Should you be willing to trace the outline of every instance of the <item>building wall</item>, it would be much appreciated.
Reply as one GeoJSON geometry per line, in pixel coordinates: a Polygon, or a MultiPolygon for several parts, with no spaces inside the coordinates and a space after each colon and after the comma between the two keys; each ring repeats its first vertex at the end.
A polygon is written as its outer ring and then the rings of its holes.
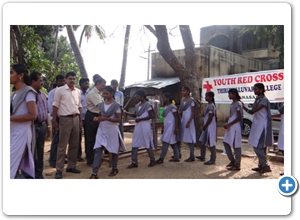
{"type": "MultiPolygon", "coordinates": [[[[211,46],[202,46],[204,47],[195,48],[197,57],[196,64],[197,68],[196,69],[199,88],[201,89],[202,83],[203,78],[226,75],[255,71],[269,70],[272,66],[268,63],[253,59],[237,54],[231,52],[226,50],[211,46]]],[[[163,77],[168,78],[178,76],[175,72],[164,60],[159,53],[152,53],[152,78],[163,77]]],[[[219,120],[225,120],[229,115],[229,109],[228,105],[218,104],[217,107],[219,120]]],[[[184,64],[184,50],[175,50],[174,53],[177,58],[184,64]]],[[[180,90],[179,95],[180,97],[180,90]]]]}

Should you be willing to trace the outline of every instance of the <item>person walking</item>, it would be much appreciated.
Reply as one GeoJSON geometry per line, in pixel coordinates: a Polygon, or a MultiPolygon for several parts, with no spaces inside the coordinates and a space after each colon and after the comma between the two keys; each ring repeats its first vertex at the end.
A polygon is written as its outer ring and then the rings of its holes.
{"type": "Polygon", "coordinates": [[[138,102],[135,107],[135,111],[133,114],[128,112],[124,110],[124,114],[126,114],[137,119],[135,119],[136,124],[134,129],[132,141],[132,151],[131,155],[132,159],[132,163],[126,167],[129,169],[138,167],[138,161],[137,156],[138,152],[138,148],[142,147],[146,148],[148,154],[150,158],[150,162],[148,167],[153,167],[155,164],[155,159],[154,154],[152,148],[154,148],[153,138],[152,135],[150,119],[154,119],[153,118],[154,111],[146,96],[145,90],[139,89],[136,93],[135,97],[138,102]]]}
{"type": "Polygon", "coordinates": [[[229,170],[236,170],[236,171],[240,170],[241,160],[242,152],[241,154],[242,141],[242,137],[243,115],[243,107],[241,102],[240,101],[240,97],[237,89],[233,88],[228,90],[228,95],[229,99],[233,101],[232,102],[230,106],[230,116],[227,123],[223,126],[226,130],[223,141],[223,144],[227,154],[227,156],[230,161],[230,163],[225,167],[229,170]],[[234,155],[233,155],[231,147],[234,151],[234,155]]]}
{"type": "MultiPolygon", "coordinates": [[[[35,178],[38,179],[44,179],[43,173],[44,163],[44,149],[45,139],[49,137],[50,135],[50,126],[48,120],[48,113],[49,111],[48,106],[47,99],[44,93],[40,91],[43,85],[43,81],[42,74],[38,72],[31,72],[30,77],[31,86],[37,93],[37,118],[34,122],[35,128],[36,153],[36,157],[34,161],[35,169],[35,178]]],[[[27,178],[31,178],[25,173],[23,175],[27,178]]]]}
{"type": "Polygon", "coordinates": [[[177,135],[179,134],[178,129],[179,118],[178,113],[177,107],[173,104],[172,103],[172,98],[171,93],[168,92],[163,94],[163,98],[164,108],[162,115],[164,117],[164,121],[163,125],[162,132],[161,140],[163,144],[161,153],[159,159],[154,163],[158,164],[162,164],[167,153],[170,144],[173,150],[174,158],[173,158],[168,161],[173,162],[180,162],[179,156],[179,152],[177,144],[177,135]]]}
{"type": "Polygon", "coordinates": [[[98,105],[105,100],[103,99],[102,94],[102,90],[105,86],[106,82],[103,78],[100,78],[96,81],[94,89],[89,90],[86,100],[87,106],[87,111],[85,117],[85,129],[84,133],[85,141],[85,151],[87,163],[88,166],[92,166],[94,158],[94,154],[93,149],[95,142],[98,127],[100,122],[94,121],[94,117],[98,117],[99,113],[99,109],[98,105]]]}
{"type": "Polygon", "coordinates": [[[183,86],[181,91],[182,93],[183,99],[182,97],[179,109],[179,114],[181,117],[181,142],[187,143],[189,147],[190,151],[190,155],[188,159],[184,160],[186,162],[191,162],[195,161],[194,149],[194,145],[196,142],[196,132],[194,120],[195,111],[195,107],[196,105],[194,100],[190,95],[190,88],[187,86],[183,86]]]}
{"type": "Polygon", "coordinates": [[[200,147],[201,151],[201,155],[198,159],[202,161],[206,160],[205,159],[206,151],[206,145],[209,144],[211,153],[210,160],[209,160],[203,163],[206,165],[211,165],[215,164],[216,158],[216,151],[217,131],[217,123],[216,108],[214,100],[214,93],[210,91],[205,94],[205,99],[208,103],[208,104],[205,109],[203,114],[204,118],[204,124],[202,130],[203,130],[199,140],[201,142],[200,147]]]}
{"type": "MultiPolygon", "coordinates": [[[[48,160],[50,167],[55,168],[56,166],[57,151],[57,147],[59,140],[59,132],[54,132],[53,127],[52,129],[52,140],[50,148],[50,155],[48,160]]],[[[48,97],[48,106],[50,115],[50,119],[52,122],[53,116],[53,108],[54,96],[57,89],[58,88],[64,85],[65,85],[65,76],[61,75],[57,75],[56,77],[56,81],[57,87],[56,87],[49,92],[48,97]]],[[[59,122],[59,115],[57,115],[56,120],[58,124],[59,122]]]]}
{"type": "MultiPolygon", "coordinates": [[[[88,93],[89,83],[89,79],[87,78],[81,78],[79,82],[80,87],[81,99],[81,106],[82,104],[81,114],[83,129],[84,132],[85,130],[85,116],[87,109],[86,98],[88,93]]],[[[77,157],[77,161],[80,162],[84,162],[84,160],[82,157],[82,130],[80,130],[79,137],[79,145],[77,157]]]]}
{"type": "Polygon", "coordinates": [[[248,140],[248,144],[252,146],[258,158],[258,167],[251,169],[261,174],[272,171],[267,161],[266,154],[267,156],[266,150],[267,152],[267,146],[272,146],[274,141],[273,140],[272,124],[270,108],[270,103],[265,94],[265,87],[263,83],[256,83],[253,88],[254,88],[254,93],[257,97],[255,101],[251,110],[247,109],[243,104],[243,109],[248,113],[253,115],[253,119],[251,128],[248,140]]]}
{"type": "Polygon", "coordinates": [[[118,155],[119,151],[126,151],[125,145],[120,133],[118,125],[120,120],[121,115],[121,111],[120,106],[113,98],[114,88],[110,86],[105,86],[102,91],[103,96],[105,101],[99,104],[99,116],[94,118],[94,122],[95,121],[99,122],[99,126],[97,132],[96,141],[94,147],[94,157],[92,173],[90,179],[98,179],[97,173],[101,165],[102,155],[104,148],[112,155],[112,169],[108,176],[115,176],[118,172],[117,166],[118,160],[118,155]]]}
{"type": "Polygon", "coordinates": [[[73,72],[68,72],[66,75],[66,80],[67,84],[57,89],[55,93],[53,105],[53,113],[52,126],[54,131],[58,133],[58,125],[59,127],[59,132],[60,137],[57,149],[57,158],[55,179],[61,179],[64,166],[65,157],[67,144],[69,144],[67,153],[68,159],[67,167],[66,172],[78,173],[82,172],[76,168],[77,157],[78,149],[79,133],[82,128],[81,109],[81,95],[79,89],[75,88],[76,78],[76,74],[73,72]],[[60,116],[59,124],[57,123],[56,118],[57,114],[61,115],[60,116]]]}
{"type": "Polygon", "coordinates": [[[37,96],[36,91],[30,86],[30,80],[28,74],[28,70],[24,64],[13,64],[10,69],[10,82],[14,87],[14,92],[11,96],[10,109],[10,179],[21,178],[26,178],[21,174],[19,174],[19,169],[27,174],[33,178],[35,178],[34,158],[35,146],[34,121],[37,117],[37,105],[36,107],[37,96]]]}

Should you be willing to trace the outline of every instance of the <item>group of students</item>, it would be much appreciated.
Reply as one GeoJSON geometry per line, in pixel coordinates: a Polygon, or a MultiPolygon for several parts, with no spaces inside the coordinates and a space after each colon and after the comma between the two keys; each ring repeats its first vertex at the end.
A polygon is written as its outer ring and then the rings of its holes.
{"type": "MultiPolygon", "coordinates": [[[[146,149],[150,159],[149,167],[163,163],[170,144],[173,150],[173,155],[169,162],[180,162],[181,156],[181,141],[189,146],[190,154],[184,162],[193,162],[196,158],[203,161],[205,165],[214,165],[216,160],[217,126],[217,113],[213,92],[206,92],[205,99],[208,103],[203,113],[204,123],[200,137],[200,155],[195,157],[194,148],[196,141],[196,132],[195,119],[198,112],[196,102],[190,95],[190,89],[187,85],[182,87],[182,97],[179,108],[172,104],[172,97],[170,93],[163,93],[164,109],[162,113],[164,119],[161,138],[162,144],[162,150],[158,160],[155,160],[153,149],[154,145],[150,122],[154,115],[154,111],[147,99],[145,90],[141,89],[136,92],[135,97],[137,102],[134,113],[127,112],[115,99],[116,88],[105,85],[105,80],[101,78],[96,81],[95,86],[97,94],[103,98],[101,102],[95,106],[98,113],[93,115],[92,120],[98,126],[92,130],[96,133],[93,147],[92,173],[89,179],[98,179],[97,174],[101,165],[103,152],[105,149],[110,155],[112,169],[108,176],[115,176],[118,172],[118,154],[126,149],[120,129],[122,121],[122,113],[135,118],[136,125],[133,132],[131,158],[131,164],[126,167],[130,169],[138,167],[138,148],[142,147],[146,149]],[[205,161],[206,153],[206,146],[209,146],[211,154],[209,160],[205,161]]],[[[251,110],[247,109],[241,101],[237,89],[233,88],[228,91],[228,98],[233,101],[230,106],[230,117],[224,127],[226,131],[223,142],[230,163],[225,167],[229,170],[240,170],[241,158],[243,109],[254,116],[248,142],[253,148],[258,158],[258,167],[251,169],[260,173],[272,172],[266,157],[266,146],[273,145],[272,123],[270,109],[270,104],[264,93],[265,89],[263,83],[256,83],[254,87],[254,92],[257,97],[251,110]]],[[[35,164],[32,149],[34,130],[33,121],[37,119],[36,92],[29,86],[26,69],[17,66],[11,66],[11,83],[16,87],[11,99],[11,178],[18,178],[18,169],[33,175],[31,171],[35,164]]],[[[78,144],[79,136],[74,134],[82,130],[81,111],[82,107],[80,91],[74,87],[76,78],[72,72],[66,75],[67,84],[56,92],[53,104],[54,112],[52,123],[53,128],[56,132],[59,126],[60,139],[66,139],[58,146],[60,153],[59,162],[56,166],[57,172],[55,178],[61,179],[67,143],[69,145],[68,150],[76,157],[78,150],[78,144]],[[55,117],[60,114],[61,121],[57,125],[55,117]],[[75,113],[67,113],[73,106],[75,113]],[[70,94],[64,90],[71,90],[70,94]]],[[[76,160],[71,159],[68,163],[67,172],[78,173],[81,172],[75,168],[76,160]]],[[[84,125],[86,134],[88,129],[84,125]]],[[[283,138],[278,142],[283,143],[283,138]]],[[[281,111],[283,115],[283,105],[281,111]]]]}

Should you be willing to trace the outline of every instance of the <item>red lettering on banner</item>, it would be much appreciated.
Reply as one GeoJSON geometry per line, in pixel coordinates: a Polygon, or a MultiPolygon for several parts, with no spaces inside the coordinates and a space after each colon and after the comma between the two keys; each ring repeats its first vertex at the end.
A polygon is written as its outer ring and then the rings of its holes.
{"type": "Polygon", "coordinates": [[[242,84],[242,77],[238,77],[238,84],[242,84]]]}
{"type": "Polygon", "coordinates": [[[274,73],[273,76],[273,80],[276,81],[278,80],[278,76],[277,73],[274,73]]]}
{"type": "MultiPolygon", "coordinates": [[[[212,80],[214,81],[214,86],[217,86],[217,80],[216,79],[212,80]]],[[[208,82],[207,80],[206,82],[208,82]]]]}
{"type": "Polygon", "coordinates": [[[278,74],[279,78],[279,80],[283,80],[284,76],[284,73],[282,72],[278,74]]]}
{"type": "Polygon", "coordinates": [[[209,81],[206,81],[206,84],[202,87],[205,88],[207,92],[211,91],[212,87],[213,88],[211,84],[209,84],[209,81]]]}
{"type": "Polygon", "coordinates": [[[267,74],[266,76],[266,80],[269,82],[272,81],[272,75],[271,74],[267,74]]]}
{"type": "Polygon", "coordinates": [[[260,82],[266,82],[265,77],[265,75],[261,75],[261,79],[260,82]]]}
{"type": "Polygon", "coordinates": [[[259,82],[260,80],[260,75],[256,75],[258,76],[255,76],[255,82],[259,82]]]}

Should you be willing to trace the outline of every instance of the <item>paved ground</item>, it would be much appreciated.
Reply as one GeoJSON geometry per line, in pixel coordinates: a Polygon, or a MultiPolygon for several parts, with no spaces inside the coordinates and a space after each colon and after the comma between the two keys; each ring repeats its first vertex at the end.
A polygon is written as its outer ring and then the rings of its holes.
{"type": "MultiPolygon", "coordinates": [[[[131,162],[130,153],[126,153],[119,156],[119,161],[118,166],[119,172],[116,176],[112,177],[107,176],[111,169],[109,166],[108,162],[104,162],[99,170],[98,175],[100,179],[112,178],[117,179],[194,179],[262,179],[276,179],[280,177],[280,173],[283,172],[283,158],[279,157],[274,154],[269,154],[268,157],[272,172],[261,175],[250,169],[257,166],[257,160],[252,147],[245,143],[243,143],[242,151],[243,155],[241,167],[241,171],[228,171],[225,168],[229,161],[226,155],[222,155],[223,149],[222,138],[226,129],[220,128],[218,129],[217,158],[216,165],[205,165],[199,160],[189,163],[182,161],[189,157],[189,150],[186,144],[182,144],[182,160],[178,163],[168,162],[172,155],[172,151],[170,147],[163,164],[156,165],[153,167],[148,168],[149,158],[145,150],[141,150],[138,157],[139,163],[139,168],[127,169],[126,168],[131,162]]],[[[92,172],[92,168],[86,165],[86,161],[77,163],[77,168],[82,171],[80,174],[76,174],[63,172],[63,179],[88,179],[92,172]]],[[[56,169],[50,167],[47,161],[49,157],[49,151],[51,142],[47,141],[45,144],[44,165],[44,177],[47,179],[54,179],[56,169]]],[[[132,133],[128,132],[124,132],[126,146],[129,152],[131,149],[131,141],[132,133]]],[[[159,148],[155,152],[156,159],[158,159],[161,151],[159,148]]],[[[199,155],[200,150],[197,147],[194,154],[199,155]]],[[[207,152],[207,160],[210,155],[209,149],[207,152]]],[[[161,146],[160,141],[158,146],[161,146]]]]}

